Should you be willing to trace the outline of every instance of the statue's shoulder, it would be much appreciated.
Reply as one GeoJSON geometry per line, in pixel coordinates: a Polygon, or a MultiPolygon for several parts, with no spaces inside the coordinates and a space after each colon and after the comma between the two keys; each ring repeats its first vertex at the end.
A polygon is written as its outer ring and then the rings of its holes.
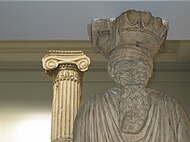
{"type": "Polygon", "coordinates": [[[120,95],[122,91],[122,89],[118,87],[114,87],[110,88],[102,92],[94,93],[96,94],[92,95],[91,99],[94,100],[94,99],[108,96],[114,96],[112,97],[116,96],[115,97],[120,95]]]}
{"type": "Polygon", "coordinates": [[[82,106],[85,107],[89,108],[91,106],[95,106],[103,104],[106,102],[108,103],[112,103],[112,102],[116,103],[118,102],[121,91],[121,89],[117,87],[113,87],[113,88],[108,89],[104,91],[96,93],[89,97],[82,106]]]}
{"type": "Polygon", "coordinates": [[[178,104],[178,102],[175,98],[164,93],[164,92],[149,88],[147,88],[147,91],[149,95],[149,99],[150,97],[151,102],[158,103],[167,103],[178,104]]]}
{"type": "Polygon", "coordinates": [[[164,115],[169,115],[170,119],[175,120],[175,121],[178,125],[183,118],[184,122],[181,122],[186,124],[189,125],[188,119],[185,112],[184,111],[181,105],[177,99],[171,96],[165,94],[165,93],[152,89],[148,89],[147,91],[149,95],[149,100],[151,105],[155,107],[157,107],[161,109],[161,112],[165,112],[164,115]]]}

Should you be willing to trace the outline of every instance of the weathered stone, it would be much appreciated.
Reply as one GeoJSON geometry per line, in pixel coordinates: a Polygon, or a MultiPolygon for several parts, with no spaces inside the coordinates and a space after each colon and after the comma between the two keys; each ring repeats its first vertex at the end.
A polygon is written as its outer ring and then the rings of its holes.
{"type": "Polygon", "coordinates": [[[83,72],[87,70],[90,63],[90,59],[85,55],[84,55],[82,51],[60,51],[55,50],[53,51],[49,51],[49,53],[45,56],[44,56],[42,60],[43,66],[46,72],[54,78],[53,91],[52,115],[51,141],[54,142],[72,142],[73,140],[73,123],[80,104],[81,92],[81,85],[83,72]]]}
{"type": "Polygon", "coordinates": [[[152,16],[151,13],[132,10],[123,13],[115,19],[99,19],[93,20],[89,27],[90,38],[91,38],[93,48],[102,53],[108,60],[108,73],[115,82],[116,86],[101,93],[97,93],[86,102],[77,115],[74,126],[74,142],[190,142],[190,126],[187,117],[179,103],[173,98],[168,96],[161,92],[146,87],[147,83],[153,72],[153,58],[163,46],[167,36],[168,27],[167,22],[162,20],[161,18],[152,16]]]}

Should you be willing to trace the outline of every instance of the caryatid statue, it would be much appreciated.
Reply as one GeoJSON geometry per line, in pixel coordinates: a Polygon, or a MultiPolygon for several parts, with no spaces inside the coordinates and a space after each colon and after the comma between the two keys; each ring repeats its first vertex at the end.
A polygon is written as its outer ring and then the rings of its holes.
{"type": "Polygon", "coordinates": [[[93,47],[103,54],[108,60],[108,74],[115,82],[117,86],[100,93],[98,93],[91,97],[80,110],[77,115],[74,125],[74,142],[190,142],[190,126],[186,115],[179,103],[173,98],[168,96],[161,92],[146,87],[149,79],[151,77],[153,70],[153,58],[163,46],[167,36],[167,22],[158,17],[152,16],[150,12],[145,12],[130,10],[121,14],[115,19],[99,19],[93,20],[89,27],[91,40],[93,47]]]}

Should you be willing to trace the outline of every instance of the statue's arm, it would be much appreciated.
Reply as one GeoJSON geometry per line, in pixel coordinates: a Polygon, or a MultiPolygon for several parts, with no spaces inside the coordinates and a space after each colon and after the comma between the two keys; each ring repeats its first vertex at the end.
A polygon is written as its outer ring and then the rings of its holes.
{"type": "Polygon", "coordinates": [[[177,128],[178,136],[178,142],[190,142],[190,123],[188,119],[186,114],[185,113],[181,107],[181,113],[180,111],[181,115],[179,122],[178,129],[177,128]]]}

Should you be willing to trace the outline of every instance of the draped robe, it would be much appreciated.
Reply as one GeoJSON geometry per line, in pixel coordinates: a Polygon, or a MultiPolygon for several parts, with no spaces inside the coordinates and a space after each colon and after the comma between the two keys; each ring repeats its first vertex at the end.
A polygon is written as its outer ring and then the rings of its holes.
{"type": "Polygon", "coordinates": [[[119,126],[119,100],[121,96],[118,92],[122,91],[118,88],[113,88],[105,92],[97,94],[90,98],[85,104],[79,111],[75,120],[74,127],[74,142],[190,142],[190,126],[186,115],[183,110],[179,104],[175,99],[157,91],[153,90],[153,91],[149,90],[148,94],[150,106],[147,119],[146,120],[145,125],[139,133],[135,134],[131,134],[122,132],[119,126]]]}

